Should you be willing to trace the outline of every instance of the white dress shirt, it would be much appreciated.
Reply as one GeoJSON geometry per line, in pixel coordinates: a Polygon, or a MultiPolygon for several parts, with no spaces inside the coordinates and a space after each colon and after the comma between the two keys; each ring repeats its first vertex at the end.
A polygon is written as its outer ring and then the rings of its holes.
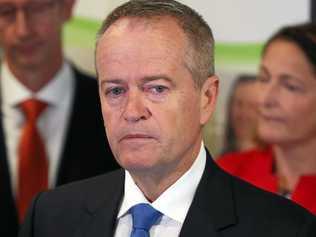
{"type": "Polygon", "coordinates": [[[198,185],[200,181],[205,168],[206,160],[206,153],[203,142],[202,142],[199,154],[190,169],[165,191],[152,203],[147,200],[141,191],[136,185],[128,171],[125,171],[125,188],[123,200],[117,217],[117,225],[114,237],[129,237],[132,230],[132,218],[128,211],[134,205],[141,203],[148,203],[163,214],[161,220],[150,229],[150,237],[159,237],[163,236],[168,237],[175,237],[179,236],[181,229],[189,208],[191,204],[198,185]]]}
{"type": "Polygon", "coordinates": [[[18,105],[25,100],[32,98],[48,103],[47,108],[42,112],[38,120],[38,129],[45,144],[49,167],[49,187],[55,186],[57,170],[63,146],[70,114],[70,110],[74,95],[74,77],[72,69],[68,63],[64,63],[61,69],[49,83],[35,94],[18,81],[10,71],[5,62],[2,66],[0,85],[2,101],[1,101],[4,131],[6,142],[7,153],[12,189],[15,196],[17,190],[18,155],[17,150],[24,121],[24,116],[18,105]]]}

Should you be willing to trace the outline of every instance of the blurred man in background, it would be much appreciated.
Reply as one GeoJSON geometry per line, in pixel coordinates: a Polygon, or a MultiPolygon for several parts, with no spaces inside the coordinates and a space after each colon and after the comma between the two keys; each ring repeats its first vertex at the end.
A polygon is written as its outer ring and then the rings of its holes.
{"type": "Polygon", "coordinates": [[[62,44],[62,28],[64,23],[70,19],[75,0],[0,0],[0,42],[3,53],[1,69],[0,91],[1,111],[0,136],[0,236],[16,236],[18,228],[18,223],[22,221],[29,203],[36,193],[51,187],[72,181],[93,176],[115,168],[116,164],[113,159],[105,137],[97,92],[97,84],[94,79],[81,73],[72,65],[64,59],[62,44]]]}

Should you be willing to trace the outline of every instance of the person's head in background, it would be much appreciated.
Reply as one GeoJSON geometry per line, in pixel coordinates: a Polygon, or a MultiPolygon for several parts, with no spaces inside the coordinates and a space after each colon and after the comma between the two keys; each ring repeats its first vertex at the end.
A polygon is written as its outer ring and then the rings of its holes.
{"type": "Polygon", "coordinates": [[[260,94],[259,101],[259,118],[258,131],[261,138],[267,143],[272,145],[276,161],[276,170],[281,175],[287,177],[287,183],[286,188],[290,189],[294,187],[299,177],[304,174],[309,174],[316,173],[316,160],[314,156],[316,152],[316,41],[316,30],[315,25],[308,24],[294,26],[284,27],[271,37],[265,45],[263,50],[262,59],[258,76],[260,94]]]}
{"type": "Polygon", "coordinates": [[[207,24],[196,12],[179,2],[162,0],[158,1],[135,0],[128,2],[115,10],[105,21],[99,33],[96,50],[96,66],[98,75],[100,96],[104,121],[107,135],[114,155],[120,165],[131,173],[137,184],[149,199],[153,200],[184,173],[192,165],[200,150],[202,141],[202,127],[209,119],[214,109],[216,100],[218,79],[214,74],[213,51],[214,42],[211,30],[207,24]]]}
{"type": "Polygon", "coordinates": [[[10,70],[19,81],[31,90],[36,92],[44,86],[55,74],[59,69],[63,62],[62,39],[62,25],[71,17],[73,5],[75,0],[0,0],[0,45],[3,51],[3,59],[8,66],[10,70]]]}
{"type": "Polygon", "coordinates": [[[229,152],[249,150],[249,149],[261,147],[262,143],[258,137],[257,131],[258,113],[257,109],[258,89],[256,79],[256,75],[250,74],[240,74],[234,82],[231,88],[230,93],[228,100],[227,107],[227,119],[225,133],[223,153],[229,152]]]}
{"type": "Polygon", "coordinates": [[[292,144],[302,145],[306,142],[316,141],[316,73],[316,30],[314,25],[305,24],[305,25],[285,27],[276,33],[266,44],[263,51],[262,60],[258,77],[260,93],[260,118],[259,129],[260,135],[265,141],[282,146],[292,144]]]}

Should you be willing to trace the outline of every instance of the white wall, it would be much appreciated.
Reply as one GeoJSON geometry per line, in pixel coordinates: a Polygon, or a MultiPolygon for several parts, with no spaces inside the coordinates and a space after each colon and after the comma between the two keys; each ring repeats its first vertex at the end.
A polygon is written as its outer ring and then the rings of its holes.
{"type": "MultiPolygon", "coordinates": [[[[254,42],[263,41],[274,31],[282,25],[287,24],[305,21],[309,19],[309,10],[310,0],[182,0],[181,2],[186,4],[197,10],[206,20],[212,28],[217,41],[226,42],[254,42]]],[[[77,0],[75,14],[96,19],[103,19],[109,12],[113,8],[126,1],[122,0],[77,0]]]]}
{"type": "Polygon", "coordinates": [[[117,6],[127,1],[123,0],[76,0],[75,13],[75,15],[77,15],[94,19],[100,19],[98,20],[104,19],[107,14],[113,9],[117,6]]]}

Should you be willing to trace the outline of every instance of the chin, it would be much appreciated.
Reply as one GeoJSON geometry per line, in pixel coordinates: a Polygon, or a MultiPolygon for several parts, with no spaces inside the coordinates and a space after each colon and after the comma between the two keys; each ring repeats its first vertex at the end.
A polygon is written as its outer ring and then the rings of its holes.
{"type": "Polygon", "coordinates": [[[130,171],[135,170],[145,170],[154,167],[155,162],[155,158],[150,153],[138,152],[120,152],[122,153],[118,154],[117,160],[121,167],[125,169],[130,171]]]}
{"type": "Polygon", "coordinates": [[[290,139],[288,137],[284,135],[277,131],[267,131],[263,132],[259,131],[259,135],[260,139],[262,139],[265,143],[270,144],[279,144],[288,143],[286,142],[290,139]]]}
{"type": "Polygon", "coordinates": [[[17,64],[24,68],[27,68],[32,69],[37,67],[40,66],[43,61],[44,60],[40,60],[36,58],[20,58],[17,64]]]}

